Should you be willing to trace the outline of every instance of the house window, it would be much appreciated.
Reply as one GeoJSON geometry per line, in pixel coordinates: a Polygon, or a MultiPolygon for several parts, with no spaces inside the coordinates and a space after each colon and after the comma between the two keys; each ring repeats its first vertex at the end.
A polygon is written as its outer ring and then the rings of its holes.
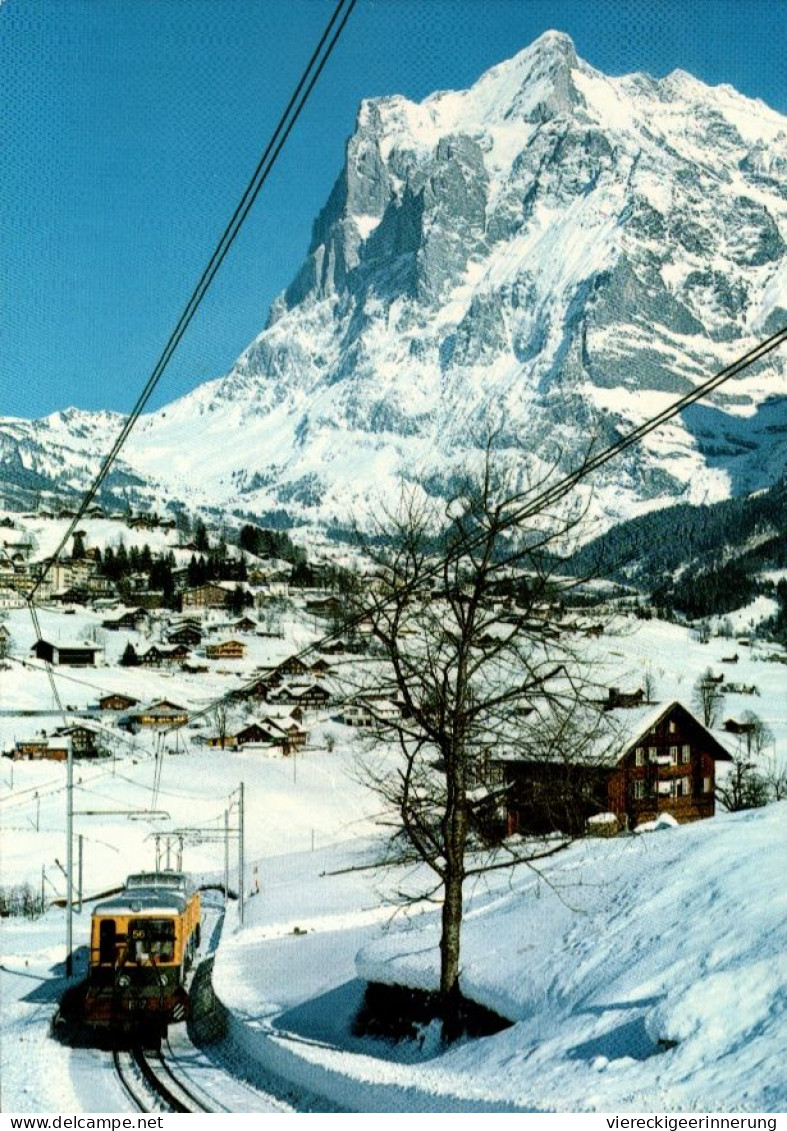
{"type": "Polygon", "coordinates": [[[670,764],[674,765],[678,763],[678,746],[672,745],[669,749],[670,764]]]}
{"type": "Polygon", "coordinates": [[[646,795],[646,784],[644,780],[639,780],[634,782],[634,797],[639,800],[644,799],[646,795]]]}
{"type": "Polygon", "coordinates": [[[648,757],[650,762],[656,762],[658,757],[658,748],[654,746],[650,746],[648,749],[648,757]]]}
{"type": "Polygon", "coordinates": [[[668,730],[670,734],[676,733],[677,729],[677,725],[674,720],[670,720],[668,726],[668,730]]]}
{"type": "Polygon", "coordinates": [[[635,750],[635,765],[640,767],[645,765],[645,749],[642,747],[637,747],[635,750]]]}
{"type": "Polygon", "coordinates": [[[712,789],[711,784],[711,777],[704,777],[703,782],[703,790],[705,794],[711,793],[712,789]]]}
{"type": "Polygon", "coordinates": [[[684,744],[681,748],[680,757],[680,761],[682,764],[686,764],[690,763],[691,759],[691,748],[689,744],[684,744]]]}
{"type": "Polygon", "coordinates": [[[688,777],[684,777],[676,780],[676,796],[685,797],[691,796],[691,779],[688,777]]]}

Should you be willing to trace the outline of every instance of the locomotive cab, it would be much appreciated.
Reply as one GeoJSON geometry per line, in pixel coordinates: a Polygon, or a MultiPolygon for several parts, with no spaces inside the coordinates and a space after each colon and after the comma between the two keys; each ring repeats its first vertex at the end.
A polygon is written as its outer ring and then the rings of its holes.
{"type": "Polygon", "coordinates": [[[185,1019],[188,1002],[184,976],[198,944],[200,907],[197,893],[189,897],[179,890],[137,888],[132,885],[116,897],[96,905],[92,916],[89,983],[86,998],[86,1020],[94,1027],[128,1032],[134,1030],[165,1031],[168,1022],[185,1019]]]}

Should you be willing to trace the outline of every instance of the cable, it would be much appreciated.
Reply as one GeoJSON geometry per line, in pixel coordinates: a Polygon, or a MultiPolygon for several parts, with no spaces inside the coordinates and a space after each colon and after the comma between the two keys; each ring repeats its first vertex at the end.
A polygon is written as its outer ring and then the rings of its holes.
{"type": "MultiPolygon", "coordinates": [[[[783,327],[733,362],[633,430],[551,486],[536,495],[500,523],[500,532],[516,526],[565,498],[584,479],[623,451],[639,442],[647,435],[678,415],[684,408],[702,399],[767,355],[787,341],[787,327],[783,327]]],[[[361,623],[369,613],[384,608],[384,602],[378,601],[343,621],[340,625],[288,658],[284,663],[311,655],[325,645],[341,638],[347,631],[361,623]]],[[[445,567],[482,543],[485,537],[484,533],[465,541],[459,549],[440,558],[418,577],[418,586],[439,575],[445,567]]],[[[259,682],[262,677],[258,674],[242,686],[215,699],[204,708],[190,716],[190,723],[208,714],[222,703],[230,701],[259,682]]],[[[414,587],[415,582],[405,584],[396,592],[399,597],[414,587]]],[[[511,502],[527,497],[526,492],[512,497],[511,502]]],[[[182,725],[166,729],[164,733],[181,729],[182,725]]],[[[283,664],[270,669],[275,674],[283,664]]]]}
{"type": "Polygon", "coordinates": [[[247,186],[210,259],[190,297],[166,345],[112,448],[104,460],[97,476],[85,494],[77,511],[53,554],[44,564],[28,597],[30,606],[36,593],[52,566],[56,562],[112,466],[145,406],[149,400],[212,282],[279,156],[312,91],[337,43],[358,0],[339,0],[332,15],[267,145],[247,186]]]}

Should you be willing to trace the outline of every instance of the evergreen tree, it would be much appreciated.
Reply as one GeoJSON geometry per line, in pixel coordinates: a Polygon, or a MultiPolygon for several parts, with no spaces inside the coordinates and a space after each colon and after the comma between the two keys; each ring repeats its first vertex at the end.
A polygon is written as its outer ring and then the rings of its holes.
{"type": "Polygon", "coordinates": [[[203,553],[208,553],[210,546],[207,530],[202,519],[198,519],[195,526],[194,533],[194,540],[197,550],[203,553]]]}

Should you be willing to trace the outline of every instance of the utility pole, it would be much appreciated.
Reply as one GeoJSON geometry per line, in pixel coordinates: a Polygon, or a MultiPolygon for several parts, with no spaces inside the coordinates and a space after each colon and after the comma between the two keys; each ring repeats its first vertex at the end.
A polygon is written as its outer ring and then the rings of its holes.
{"type": "Polygon", "coordinates": [[[43,915],[45,908],[45,886],[46,880],[45,865],[42,865],[41,872],[41,912],[43,915]]]}
{"type": "Polygon", "coordinates": [[[239,921],[241,928],[244,924],[245,912],[244,883],[244,869],[245,865],[244,854],[244,783],[241,782],[239,788],[239,890],[238,894],[239,902],[239,921]]]}
{"type": "Polygon", "coordinates": [[[78,896],[77,911],[81,914],[82,910],[83,888],[83,835],[79,833],[78,838],[78,896]]]}
{"type": "Polygon", "coordinates": [[[155,836],[155,870],[156,872],[160,871],[160,834],[156,833],[155,836]]]}
{"type": "Polygon", "coordinates": [[[35,826],[36,832],[40,832],[40,796],[37,790],[35,794],[36,808],[36,822],[35,826]]]}
{"type": "Polygon", "coordinates": [[[229,869],[229,812],[226,808],[224,811],[224,898],[225,912],[228,901],[229,869]]]}
{"type": "Polygon", "coordinates": [[[67,845],[66,887],[66,976],[70,979],[73,975],[73,817],[73,747],[72,740],[68,737],[67,742],[66,828],[67,845]]]}

